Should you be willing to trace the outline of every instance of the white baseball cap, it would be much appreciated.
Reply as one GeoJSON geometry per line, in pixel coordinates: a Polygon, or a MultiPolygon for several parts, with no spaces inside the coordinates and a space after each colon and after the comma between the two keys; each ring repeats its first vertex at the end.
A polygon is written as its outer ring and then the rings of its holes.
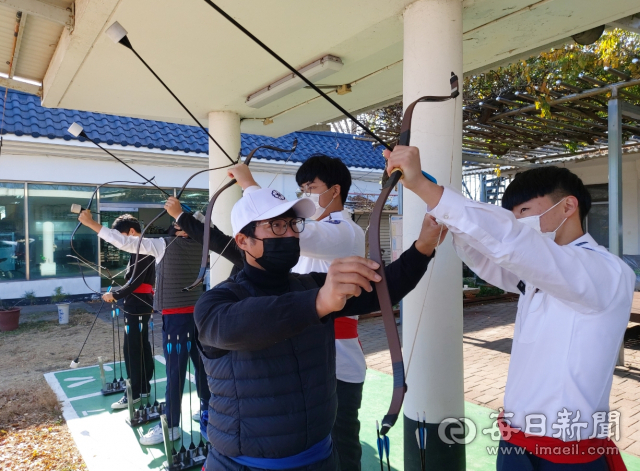
{"type": "Polygon", "coordinates": [[[285,197],[278,191],[270,188],[264,188],[252,187],[245,190],[243,197],[235,204],[231,212],[231,218],[233,234],[235,236],[248,224],[254,221],[258,221],[267,220],[283,214],[290,209],[294,211],[297,217],[306,218],[310,217],[315,213],[316,209],[315,205],[311,199],[307,198],[303,198],[292,201],[287,201],[285,197]]]}

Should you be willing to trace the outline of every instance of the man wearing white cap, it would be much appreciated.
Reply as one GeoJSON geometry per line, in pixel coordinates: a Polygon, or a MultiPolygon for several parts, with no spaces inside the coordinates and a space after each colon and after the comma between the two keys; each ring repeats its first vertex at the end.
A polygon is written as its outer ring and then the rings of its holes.
{"type": "MultiPolygon", "coordinates": [[[[334,318],[370,312],[380,309],[372,283],[381,280],[375,272],[378,263],[355,256],[335,260],[327,273],[295,274],[289,273],[300,257],[299,235],[304,229],[305,219],[315,213],[316,206],[307,198],[289,202],[275,189],[260,189],[246,194],[234,206],[231,215],[234,239],[246,258],[243,270],[204,294],[197,303],[194,316],[200,335],[200,345],[211,394],[207,435],[212,445],[206,463],[206,470],[226,470],[233,471],[283,469],[298,471],[335,471],[339,466],[330,433],[336,416],[336,395],[334,318]]],[[[432,218],[425,218],[420,237],[398,260],[385,268],[391,299],[395,304],[415,287],[425,272],[437,245],[441,229],[432,218]]]]}
{"type": "MultiPolygon", "coordinates": [[[[313,272],[326,273],[333,260],[350,256],[365,256],[365,235],[363,229],[355,222],[344,206],[351,188],[352,180],[349,168],[339,159],[320,154],[313,154],[296,171],[296,180],[302,192],[314,202],[316,209],[300,235],[300,259],[292,269],[293,273],[305,274],[313,272]]],[[[341,471],[360,471],[362,451],[359,435],[360,429],[359,413],[366,374],[366,361],[358,336],[358,316],[343,316],[334,321],[336,356],[337,399],[338,403],[336,418],[332,431],[332,439],[338,455],[341,471]]],[[[165,206],[168,212],[192,238],[201,242],[204,232],[204,224],[196,218],[184,212],[178,198],[169,198],[165,206]]],[[[260,189],[247,165],[239,164],[228,170],[230,174],[245,191],[245,195],[260,189]]],[[[235,251],[235,243],[230,236],[227,245],[235,251]]]]}

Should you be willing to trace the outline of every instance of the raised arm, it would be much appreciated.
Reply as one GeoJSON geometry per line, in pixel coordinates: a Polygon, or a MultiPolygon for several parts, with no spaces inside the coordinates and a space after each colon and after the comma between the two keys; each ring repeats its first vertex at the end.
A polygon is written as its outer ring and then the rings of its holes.
{"type": "MultiPolygon", "coordinates": [[[[361,314],[377,311],[380,307],[375,292],[377,285],[372,285],[371,281],[376,282],[380,279],[375,270],[378,266],[376,262],[358,257],[346,257],[348,258],[335,260],[330,267],[323,286],[319,292],[315,306],[320,317],[333,313],[336,317],[361,314]]],[[[443,241],[448,231],[429,216],[425,216],[419,237],[415,243],[401,255],[399,259],[384,268],[392,303],[396,303],[414,289],[426,271],[438,245],[443,241]]],[[[324,276],[319,274],[312,274],[316,277],[324,276]]]]}
{"type": "Polygon", "coordinates": [[[628,270],[613,255],[598,252],[574,245],[560,245],[517,220],[511,212],[498,206],[476,202],[465,198],[454,190],[436,185],[421,175],[419,150],[412,147],[401,147],[389,156],[389,169],[401,168],[404,174],[403,184],[427,203],[430,213],[449,227],[456,237],[488,259],[492,263],[511,273],[516,277],[566,302],[574,308],[583,312],[601,311],[611,303],[628,270]]]}
{"type": "MultiPolygon", "coordinates": [[[[139,237],[133,236],[126,236],[115,230],[103,226],[93,219],[89,210],[83,210],[77,219],[84,225],[95,231],[100,238],[113,245],[120,250],[131,253],[137,253],[139,237]]],[[[144,255],[152,255],[155,259],[156,263],[160,263],[166,249],[166,244],[163,238],[155,239],[142,238],[139,254],[144,255]]]]}
{"type": "Polygon", "coordinates": [[[298,334],[308,327],[322,322],[315,309],[315,302],[318,290],[298,291],[276,296],[251,297],[241,300],[229,289],[220,287],[208,291],[201,296],[196,305],[194,315],[199,337],[202,344],[225,350],[257,350],[265,348],[298,334]]]}
{"type": "MultiPolygon", "coordinates": [[[[209,247],[211,251],[220,254],[236,266],[241,268],[243,265],[243,260],[239,250],[238,250],[234,239],[224,233],[215,226],[211,228],[209,241],[209,247]]],[[[204,233],[204,224],[196,219],[192,214],[185,213],[180,210],[176,215],[176,221],[183,231],[184,231],[193,239],[202,244],[204,233]]],[[[174,207],[177,201],[177,207],[181,206],[176,198],[170,198],[164,208],[170,205],[174,207]]],[[[173,216],[171,212],[168,213],[173,216]]]]}
{"type": "Polygon", "coordinates": [[[518,286],[521,280],[514,274],[506,269],[501,267],[486,256],[466,243],[463,237],[452,230],[454,248],[457,254],[461,259],[470,269],[484,280],[495,286],[512,293],[523,294],[518,286]]]}

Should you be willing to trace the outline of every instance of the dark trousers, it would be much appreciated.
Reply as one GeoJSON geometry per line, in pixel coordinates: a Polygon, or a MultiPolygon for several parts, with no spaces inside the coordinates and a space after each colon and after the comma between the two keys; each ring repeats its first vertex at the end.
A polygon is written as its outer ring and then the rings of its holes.
{"type": "Polygon", "coordinates": [[[336,419],[331,433],[334,445],[338,454],[341,471],[360,471],[361,467],[361,459],[362,451],[359,437],[360,423],[358,419],[358,415],[362,400],[363,383],[350,383],[337,380],[337,392],[338,406],[336,419]]]}
{"type": "Polygon", "coordinates": [[[195,405],[194,409],[207,411],[210,395],[203,364],[197,346],[197,332],[192,314],[170,314],[162,316],[163,322],[163,349],[166,362],[167,380],[166,397],[165,395],[167,423],[171,427],[179,426],[181,406],[187,370],[187,364],[190,357],[195,369],[190,372],[196,377],[196,390],[201,403],[195,405]],[[190,335],[191,347],[189,351],[187,344],[187,334],[190,335]],[[171,343],[171,354],[168,353],[168,343],[171,343]]]}
{"type": "Polygon", "coordinates": [[[127,374],[131,382],[133,400],[138,399],[142,393],[148,394],[150,390],[150,382],[153,376],[154,368],[154,361],[152,353],[152,348],[149,339],[149,321],[152,314],[144,314],[140,315],[124,313],[125,323],[129,328],[129,334],[125,334],[123,349],[125,363],[127,374]],[[140,323],[142,326],[142,336],[140,330],[140,323]]]}
{"type": "Polygon", "coordinates": [[[531,454],[523,450],[522,448],[501,440],[497,461],[497,471],[607,471],[609,469],[604,456],[589,463],[579,464],[557,464],[531,454]]]}

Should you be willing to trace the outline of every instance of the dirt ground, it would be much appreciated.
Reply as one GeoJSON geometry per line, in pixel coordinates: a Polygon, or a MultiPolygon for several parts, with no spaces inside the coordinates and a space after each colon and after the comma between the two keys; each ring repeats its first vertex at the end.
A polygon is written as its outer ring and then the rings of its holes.
{"type": "MultiPolygon", "coordinates": [[[[59,325],[53,307],[44,307],[41,313],[37,309],[21,315],[21,324],[16,331],[0,333],[0,444],[0,470],[14,471],[33,470],[75,471],[87,469],[65,424],[57,398],[44,379],[44,373],[66,369],[78,353],[94,321],[98,304],[72,309],[68,325],[59,325]]],[[[103,356],[106,361],[113,358],[113,341],[110,313],[104,310],[98,318],[80,357],[80,366],[96,365],[98,356],[103,356]]],[[[161,345],[159,315],[156,321],[156,346],[161,345]]],[[[124,329],[121,322],[121,339],[124,335],[124,329]]]]}

